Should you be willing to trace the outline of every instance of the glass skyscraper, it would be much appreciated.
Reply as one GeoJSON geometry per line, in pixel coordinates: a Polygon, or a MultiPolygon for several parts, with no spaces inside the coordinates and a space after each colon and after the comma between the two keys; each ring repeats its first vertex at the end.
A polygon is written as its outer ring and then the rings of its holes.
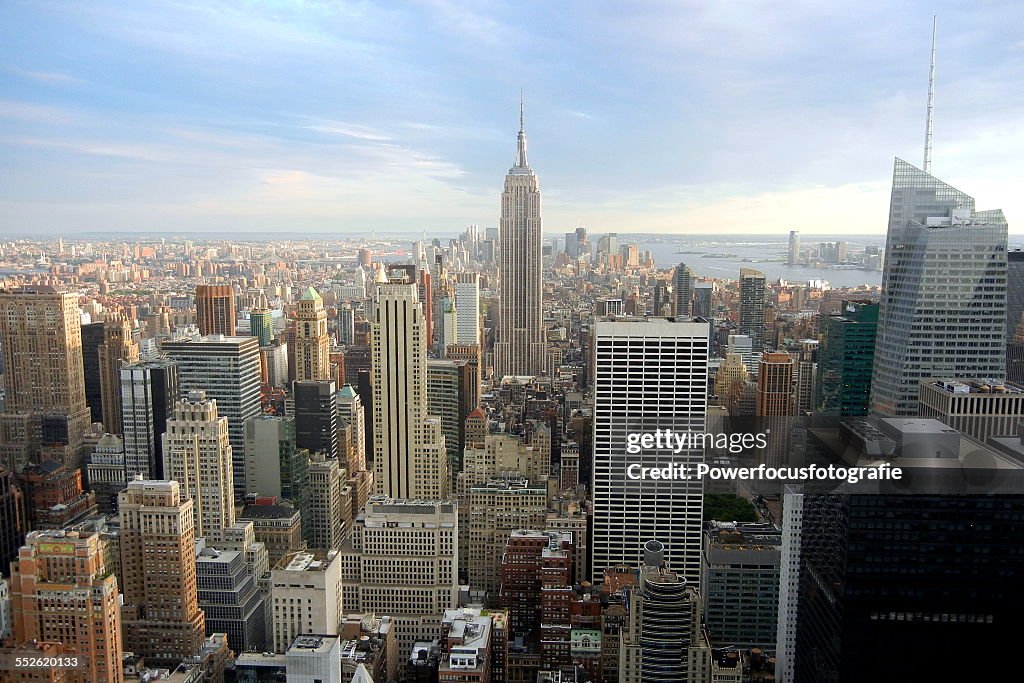
{"type": "Polygon", "coordinates": [[[868,415],[879,306],[876,302],[864,301],[843,301],[840,313],[835,315],[822,315],[820,322],[820,344],[818,350],[818,369],[816,376],[814,410],[815,414],[847,417],[868,415]]]}
{"type": "Polygon", "coordinates": [[[1007,265],[1007,223],[1001,210],[976,212],[974,199],[906,162],[896,158],[894,172],[879,317],[879,330],[873,366],[871,412],[886,416],[916,416],[919,380],[934,377],[991,378],[1001,382],[1005,377],[1005,345],[1007,265]]]}

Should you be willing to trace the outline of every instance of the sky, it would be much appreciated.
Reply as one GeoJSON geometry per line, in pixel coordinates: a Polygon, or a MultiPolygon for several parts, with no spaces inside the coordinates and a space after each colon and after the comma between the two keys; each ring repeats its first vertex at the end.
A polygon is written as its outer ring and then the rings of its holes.
{"type": "Polygon", "coordinates": [[[1024,232],[1021,161],[1024,151],[1024,2],[694,2],[687,0],[516,2],[433,0],[397,2],[289,0],[244,2],[3,0],[0,4],[0,235],[64,234],[86,231],[268,233],[403,231],[452,234],[469,224],[497,226],[503,178],[514,158],[521,91],[524,97],[530,161],[541,179],[545,232],[565,232],[581,225],[593,231],[775,235],[792,229],[814,234],[885,232],[893,157],[922,161],[932,15],[939,15],[933,175],[977,198],[978,209],[1003,208],[1013,232],[1024,232]]]}

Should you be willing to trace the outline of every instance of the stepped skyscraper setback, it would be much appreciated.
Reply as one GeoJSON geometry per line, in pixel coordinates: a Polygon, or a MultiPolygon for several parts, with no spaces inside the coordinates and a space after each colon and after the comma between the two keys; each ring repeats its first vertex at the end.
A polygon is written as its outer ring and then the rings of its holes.
{"type": "Polygon", "coordinates": [[[1005,378],[1005,346],[1008,226],[1001,210],[975,211],[975,199],[898,158],[895,163],[871,393],[871,412],[886,416],[917,416],[919,380],[935,377],[950,378],[983,378],[1001,381],[1005,378]]]}
{"type": "Polygon", "coordinates": [[[498,378],[508,375],[540,375],[544,369],[546,348],[542,323],[542,224],[539,179],[528,163],[522,103],[516,160],[506,176],[502,198],[499,240],[500,313],[495,348],[495,373],[498,378]]]}

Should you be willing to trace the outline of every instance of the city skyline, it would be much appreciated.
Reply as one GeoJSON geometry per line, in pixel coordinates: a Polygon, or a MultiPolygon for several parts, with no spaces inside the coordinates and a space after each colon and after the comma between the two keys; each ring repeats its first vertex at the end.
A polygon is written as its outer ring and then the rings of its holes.
{"type": "Polygon", "coordinates": [[[525,88],[537,161],[545,169],[548,227],[556,233],[582,224],[595,232],[774,234],[789,231],[883,233],[891,156],[919,160],[924,129],[931,17],[939,13],[934,171],[955,186],[983,188],[979,205],[1004,207],[1011,226],[1020,212],[1012,160],[1024,146],[1016,83],[1023,72],[1020,41],[1008,33],[1021,9],[1009,4],[983,12],[946,6],[910,8],[895,21],[880,7],[796,9],[781,17],[767,8],[732,14],[719,9],[663,6],[623,17],[606,7],[579,6],[572,23],[542,7],[530,11],[486,10],[467,4],[438,2],[387,9],[339,4],[253,8],[157,3],[143,13],[121,3],[69,7],[15,3],[0,11],[7,49],[0,53],[0,138],[8,181],[0,197],[0,234],[73,233],[78,230],[267,232],[272,230],[448,232],[467,224],[495,225],[498,217],[491,188],[515,149],[509,141],[519,89],[525,88]],[[609,165],[629,172],[593,173],[609,165]],[[555,34],[574,35],[569,48],[555,34]],[[538,69],[536,59],[558,67],[538,69]]]}

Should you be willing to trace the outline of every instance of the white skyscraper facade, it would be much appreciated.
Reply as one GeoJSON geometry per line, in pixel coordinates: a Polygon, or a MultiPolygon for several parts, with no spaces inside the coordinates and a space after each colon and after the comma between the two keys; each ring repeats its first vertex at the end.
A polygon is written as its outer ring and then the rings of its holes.
{"type": "Polygon", "coordinates": [[[975,199],[898,158],[895,163],[871,389],[871,411],[879,415],[897,417],[918,415],[919,381],[930,378],[990,378],[998,382],[1005,379],[1006,350],[1005,345],[1007,269],[1007,223],[1001,210],[975,211],[975,199]]]}
{"type": "Polygon", "coordinates": [[[544,371],[546,346],[542,324],[542,224],[539,179],[527,161],[526,140],[521,110],[521,120],[516,161],[506,176],[502,199],[499,235],[499,273],[500,283],[499,322],[494,354],[496,375],[539,375],[544,371]]]}
{"type": "Polygon", "coordinates": [[[458,274],[455,285],[456,337],[455,343],[462,344],[480,344],[480,299],[479,274],[466,272],[458,274]]]}
{"type": "Polygon", "coordinates": [[[803,494],[799,486],[787,485],[784,490],[783,505],[782,540],[780,570],[780,583],[776,645],[776,680],[782,683],[793,683],[796,640],[796,630],[799,596],[801,542],[802,538],[803,494]]]}
{"type": "Polygon", "coordinates": [[[627,477],[627,466],[662,467],[672,464],[695,464],[703,461],[702,449],[685,449],[676,454],[670,450],[644,449],[640,454],[627,454],[627,434],[669,429],[676,433],[706,431],[709,324],[698,322],[676,322],[654,319],[645,321],[598,321],[595,325],[595,358],[593,426],[593,509],[592,581],[602,576],[604,569],[617,565],[637,566],[641,562],[640,549],[647,540],[656,539],[665,545],[667,565],[695,584],[699,581],[703,484],[700,480],[632,480],[627,477]]]}
{"type": "Polygon", "coordinates": [[[397,281],[377,284],[372,326],[372,349],[374,460],[376,492],[393,497],[443,500],[449,493],[449,471],[441,420],[427,415],[426,373],[426,326],[416,284],[397,281]]]}

